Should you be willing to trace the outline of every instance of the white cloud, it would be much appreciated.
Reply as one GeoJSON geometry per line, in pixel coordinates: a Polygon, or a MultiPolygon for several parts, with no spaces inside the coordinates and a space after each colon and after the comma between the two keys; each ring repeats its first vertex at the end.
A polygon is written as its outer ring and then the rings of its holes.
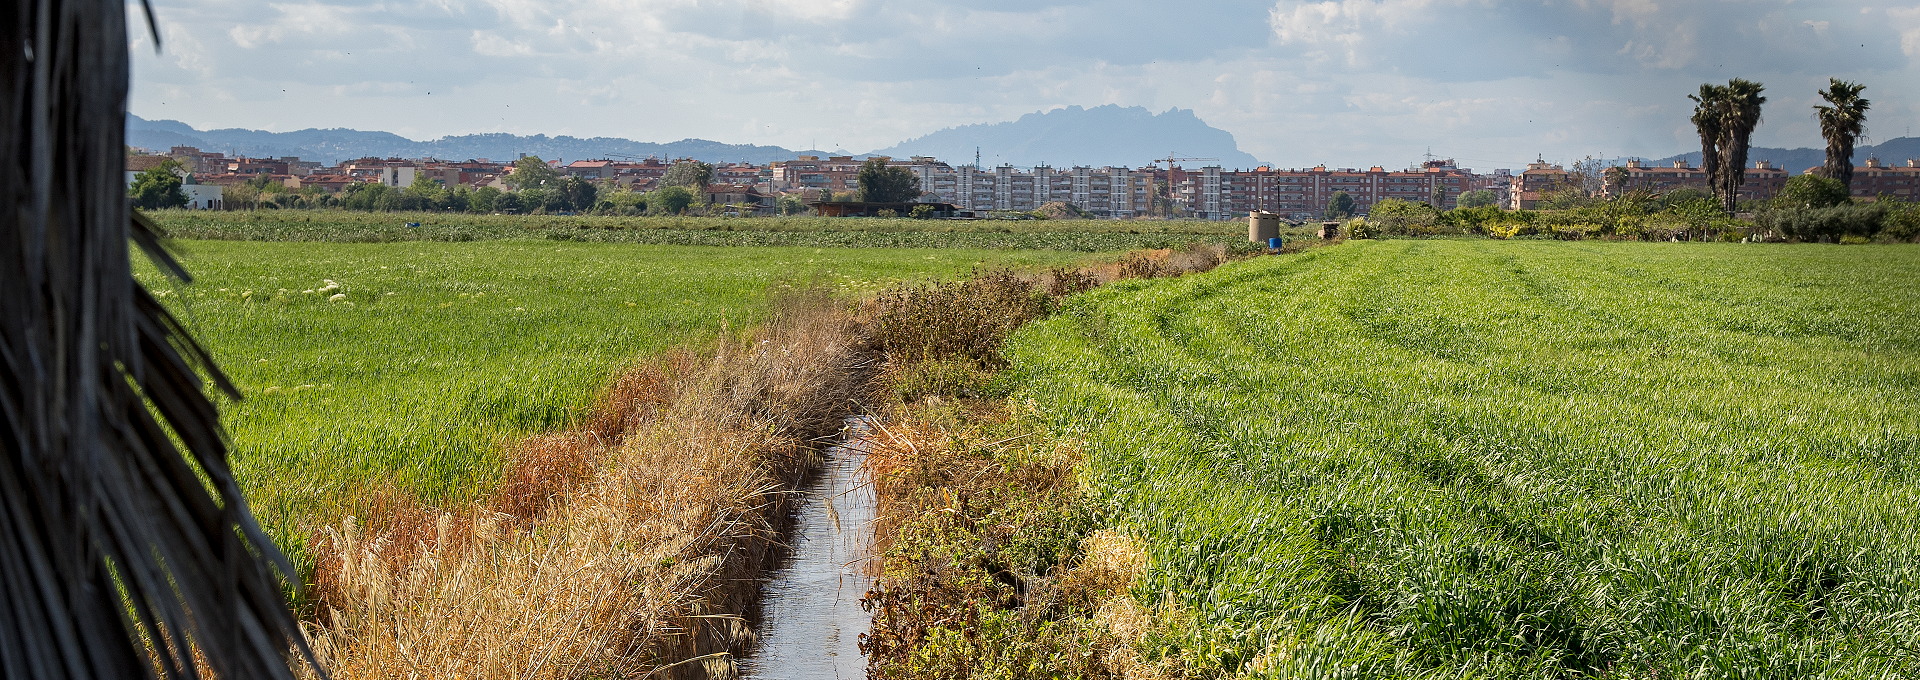
{"type": "Polygon", "coordinates": [[[159,0],[166,50],[157,57],[137,34],[134,113],[211,127],[384,129],[419,138],[476,132],[610,135],[661,141],[698,136],[730,142],[872,149],[952,125],[1001,120],[1060,106],[1111,104],[1191,108],[1257,156],[1284,164],[1400,164],[1427,149],[1503,162],[1604,152],[1661,155],[1689,147],[1684,94],[1702,83],[1746,76],[1767,83],[1773,102],[1756,142],[1808,146],[1803,103],[1828,75],[1869,83],[1877,130],[1904,130],[1919,109],[1899,84],[1920,82],[1920,11],[1893,0],[1870,0],[1861,11],[1824,3],[1643,0],[1556,0],[1517,4],[1488,0],[1217,0],[1177,8],[1156,0],[976,0],[964,4],[867,0],[510,0],[394,2],[355,0],[159,0]]]}

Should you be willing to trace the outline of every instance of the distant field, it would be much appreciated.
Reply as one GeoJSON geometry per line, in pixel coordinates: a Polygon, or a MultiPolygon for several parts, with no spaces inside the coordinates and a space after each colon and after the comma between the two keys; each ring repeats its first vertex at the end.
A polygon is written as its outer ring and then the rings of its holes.
{"type": "Polygon", "coordinates": [[[1079,261],[1086,255],[1064,252],[690,247],[527,241],[356,244],[183,241],[184,262],[199,280],[181,287],[146,270],[140,273],[209,348],[245,393],[245,399],[222,408],[235,442],[235,468],[253,502],[283,544],[299,551],[304,528],[360,510],[370,488],[384,486],[430,501],[457,501],[483,493],[499,472],[502,440],[563,426],[589,404],[602,384],[625,362],[756,322],[772,290],[816,281],[851,291],[875,288],[895,280],[958,275],[977,265],[1041,266],[1079,261]],[[338,291],[325,291],[327,278],[339,283],[338,291]]]}
{"type": "Polygon", "coordinates": [[[1005,249],[1098,252],[1169,247],[1197,243],[1246,244],[1244,221],[1146,220],[993,220],[969,221],[854,218],[783,217],[756,218],[544,216],[347,212],[343,211],[269,210],[225,212],[191,211],[159,211],[150,214],[174,237],[192,239],[358,242],[422,241],[457,241],[517,239],[716,246],[1005,249]]]}
{"type": "Polygon", "coordinates": [[[1282,258],[1264,258],[1177,280],[1120,284],[1073,299],[1064,313],[1021,331],[1013,346],[1024,397],[1060,431],[1088,441],[1090,475],[1124,529],[1152,544],[1152,567],[1137,596],[1170,605],[1194,626],[1148,643],[1203,669],[1278,677],[1920,678],[1920,337],[1920,247],[1438,241],[1357,242],[1282,258]]]}

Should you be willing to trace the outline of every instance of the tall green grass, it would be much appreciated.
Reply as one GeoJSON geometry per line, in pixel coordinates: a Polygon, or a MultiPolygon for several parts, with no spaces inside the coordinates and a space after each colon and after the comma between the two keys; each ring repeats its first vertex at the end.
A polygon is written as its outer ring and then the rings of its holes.
{"type": "Polygon", "coordinates": [[[1207,675],[1322,677],[1920,678],[1920,348],[1920,248],[1452,241],[1366,242],[1235,264],[1202,276],[1113,286],[1074,299],[1062,314],[1024,329],[1011,346],[1024,398],[1058,430],[1089,442],[1089,470],[1119,524],[1152,545],[1152,567],[1136,596],[1173,607],[1189,624],[1148,641],[1153,653],[1175,656],[1207,675]]]}
{"type": "Polygon", "coordinates": [[[188,241],[177,244],[198,282],[182,287],[147,270],[140,273],[209,349],[245,394],[242,401],[223,404],[223,415],[234,440],[234,468],[248,494],[279,542],[298,553],[311,528],[368,510],[378,488],[426,502],[456,502],[484,493],[501,472],[502,444],[522,435],[561,428],[583,413],[603,386],[626,362],[752,324],[761,317],[770,294],[787,287],[823,284],[854,292],[879,288],[897,280],[952,276],[978,266],[1043,266],[1077,261],[1085,255],[1052,252],[683,247],[519,241],[361,244],[188,241]]]}

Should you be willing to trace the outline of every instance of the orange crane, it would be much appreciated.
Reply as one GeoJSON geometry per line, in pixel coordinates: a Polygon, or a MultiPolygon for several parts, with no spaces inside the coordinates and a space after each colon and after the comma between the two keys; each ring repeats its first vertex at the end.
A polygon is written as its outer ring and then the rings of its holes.
{"type": "MultiPolygon", "coordinates": [[[[1157,164],[1163,162],[1167,164],[1167,176],[1165,184],[1165,196],[1154,196],[1153,203],[1156,204],[1163,200],[1170,206],[1171,202],[1172,180],[1172,171],[1176,162],[1191,161],[1217,161],[1217,158],[1183,157],[1179,157],[1171,151],[1167,157],[1153,159],[1149,164],[1157,164]]],[[[1154,211],[1155,205],[1149,204],[1149,211],[1150,216],[1154,211]]]]}

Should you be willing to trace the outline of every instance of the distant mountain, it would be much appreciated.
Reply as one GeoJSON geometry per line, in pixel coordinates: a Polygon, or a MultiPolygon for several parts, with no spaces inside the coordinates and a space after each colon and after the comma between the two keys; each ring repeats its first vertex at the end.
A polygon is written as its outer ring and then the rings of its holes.
{"type": "MultiPolygon", "coordinates": [[[[1022,167],[1044,164],[1065,167],[1076,165],[1143,167],[1171,153],[1181,156],[1215,158],[1225,168],[1252,168],[1262,164],[1253,156],[1239,150],[1232,134],[1206,124],[1190,110],[1174,108],[1157,115],[1142,107],[1108,105],[1091,108],[1076,106],[1025,115],[1014,121],[953,127],[871,152],[894,157],[931,156],[954,164],[971,163],[978,149],[983,166],[1012,165],[1022,167]]],[[[1191,167],[1212,162],[1186,164],[1191,167]]]]}
{"type": "Polygon", "coordinates": [[[621,138],[532,135],[526,136],[501,133],[451,136],[429,141],[414,141],[392,133],[341,128],[302,130],[280,133],[234,128],[201,131],[178,121],[145,119],[128,115],[127,144],[163,152],[174,146],[187,146],[239,156],[268,157],[293,156],[330,163],[364,157],[436,158],[446,160],[489,159],[506,162],[528,153],[548,160],[654,156],[665,159],[688,157],[710,162],[766,162],[791,159],[800,154],[826,155],[824,151],[797,151],[775,146],[737,145],[697,139],[686,139],[669,143],[639,142],[621,138]]]}
{"type": "MultiPolygon", "coordinates": [[[[1777,148],[1754,148],[1749,151],[1749,162],[1765,160],[1795,176],[1811,168],[1823,165],[1825,161],[1825,150],[1810,148],[1785,149],[1777,148]]],[[[1920,138],[1910,137],[1900,137],[1875,145],[1856,147],[1853,159],[1855,165],[1861,165],[1870,157],[1877,158],[1887,165],[1904,165],[1908,159],[1920,159],[1920,138]]],[[[1667,166],[1676,160],[1685,160],[1695,167],[1699,167],[1702,152],[1695,151],[1647,162],[1667,166]]]]}

